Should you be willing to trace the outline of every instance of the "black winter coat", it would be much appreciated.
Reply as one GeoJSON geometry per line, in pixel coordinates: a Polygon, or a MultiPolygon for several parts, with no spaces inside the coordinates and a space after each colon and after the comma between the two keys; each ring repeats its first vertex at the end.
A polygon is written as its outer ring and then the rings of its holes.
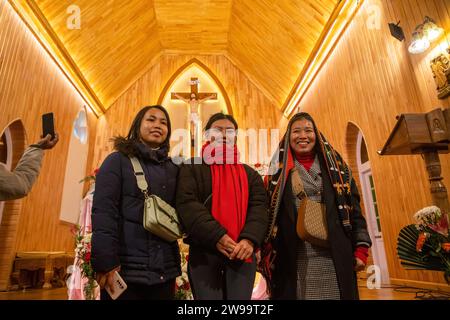
{"type": "Polygon", "coordinates": [[[121,269],[120,273],[126,282],[151,285],[165,282],[174,278],[181,274],[180,265],[180,256],[177,242],[169,243],[145,230],[143,224],[144,196],[138,188],[131,162],[128,155],[133,154],[137,156],[143,168],[151,193],[157,195],[174,207],[175,203],[176,179],[179,168],[169,159],[166,149],[152,150],[141,143],[124,142],[119,147],[119,152],[112,153],[105,159],[97,175],[92,212],[92,225],[93,229],[92,244],[92,262],[94,270],[100,272],[107,272],[120,265],[121,269]]]}
{"type": "MultiPolygon", "coordinates": [[[[358,299],[357,278],[354,269],[354,251],[357,244],[364,243],[371,245],[371,241],[367,231],[366,221],[361,212],[360,197],[354,180],[352,180],[351,187],[353,211],[350,217],[352,226],[351,234],[346,233],[338,216],[334,191],[328,174],[322,174],[324,200],[326,208],[328,232],[331,254],[333,259],[339,287],[341,294],[341,299],[349,300],[358,299]]],[[[276,252],[275,266],[272,280],[273,286],[272,299],[296,300],[297,270],[297,249],[296,244],[300,241],[296,232],[297,212],[292,194],[291,174],[285,188],[278,218],[278,230],[274,245],[276,252]]],[[[325,168],[322,160],[320,159],[321,168],[325,168]]]]}
{"type": "MultiPolygon", "coordinates": [[[[177,187],[176,205],[177,211],[188,235],[188,237],[185,242],[217,252],[216,244],[221,237],[227,233],[227,232],[211,214],[212,196],[212,178],[209,164],[201,163],[203,164],[183,164],[180,168],[177,187]]],[[[249,191],[249,197],[246,222],[238,240],[243,239],[247,239],[253,242],[256,248],[260,246],[267,231],[268,225],[267,194],[261,176],[254,170],[244,163],[244,167],[247,174],[249,191]]]]}

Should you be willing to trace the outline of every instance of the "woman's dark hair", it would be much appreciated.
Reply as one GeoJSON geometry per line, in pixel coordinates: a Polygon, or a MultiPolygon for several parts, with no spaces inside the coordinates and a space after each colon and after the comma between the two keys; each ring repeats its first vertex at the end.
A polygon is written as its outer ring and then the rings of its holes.
{"type": "Polygon", "coordinates": [[[209,119],[205,127],[205,131],[207,131],[212,128],[211,127],[214,122],[220,120],[228,120],[233,123],[236,131],[238,129],[238,125],[236,121],[232,115],[228,115],[221,112],[219,113],[213,114],[209,119]]]}
{"type": "Polygon", "coordinates": [[[133,121],[126,137],[125,136],[126,140],[131,141],[140,142],[140,129],[141,123],[147,111],[151,109],[158,109],[164,113],[166,117],[167,121],[168,133],[166,139],[161,145],[164,146],[170,147],[171,125],[170,118],[168,113],[166,109],[160,105],[153,105],[151,106],[147,106],[143,108],[138,112],[133,121]]]}
{"type": "Polygon", "coordinates": [[[313,125],[316,130],[316,128],[315,123],[312,117],[309,113],[304,112],[300,112],[300,113],[295,114],[290,121],[290,127],[296,121],[303,119],[310,121],[313,125]]]}

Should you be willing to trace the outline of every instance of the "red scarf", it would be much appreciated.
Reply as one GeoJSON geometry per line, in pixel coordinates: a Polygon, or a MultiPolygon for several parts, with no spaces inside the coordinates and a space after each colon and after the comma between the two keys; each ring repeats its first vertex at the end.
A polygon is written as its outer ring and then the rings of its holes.
{"type": "Polygon", "coordinates": [[[308,171],[309,171],[313,164],[315,159],[315,154],[313,153],[303,154],[305,155],[296,154],[294,151],[294,155],[297,161],[308,171]]]}
{"type": "Polygon", "coordinates": [[[210,165],[212,180],[212,207],[211,212],[213,217],[227,230],[227,233],[236,243],[245,224],[248,204],[249,191],[248,190],[248,178],[244,167],[239,161],[239,153],[236,145],[230,146],[224,144],[215,147],[208,142],[202,148],[202,156],[205,162],[210,165]]]}

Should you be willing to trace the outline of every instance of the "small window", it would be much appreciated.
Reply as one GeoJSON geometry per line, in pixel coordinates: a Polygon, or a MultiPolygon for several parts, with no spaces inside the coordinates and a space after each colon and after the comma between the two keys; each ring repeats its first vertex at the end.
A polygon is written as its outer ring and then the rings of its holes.
{"type": "Polygon", "coordinates": [[[369,177],[370,188],[371,190],[373,202],[377,225],[378,233],[381,233],[381,229],[380,218],[378,210],[377,200],[375,190],[372,174],[370,174],[369,177]]]}
{"type": "Polygon", "coordinates": [[[86,114],[85,110],[80,110],[76,119],[74,122],[73,131],[74,136],[83,144],[86,144],[87,140],[88,133],[87,130],[87,121],[86,114]]]}

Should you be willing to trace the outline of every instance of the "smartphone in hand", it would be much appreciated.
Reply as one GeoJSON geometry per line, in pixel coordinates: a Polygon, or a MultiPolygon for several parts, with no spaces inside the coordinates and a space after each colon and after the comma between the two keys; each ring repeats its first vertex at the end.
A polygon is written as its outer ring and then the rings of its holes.
{"type": "Polygon", "coordinates": [[[52,141],[55,137],[54,124],[54,120],[53,113],[47,113],[42,115],[42,121],[43,135],[44,139],[49,133],[51,135],[52,139],[52,141]]]}
{"type": "Polygon", "coordinates": [[[127,286],[125,282],[117,271],[115,271],[113,277],[113,287],[114,293],[112,293],[109,286],[107,285],[106,284],[105,289],[114,301],[115,300],[127,289],[127,286]]]}

